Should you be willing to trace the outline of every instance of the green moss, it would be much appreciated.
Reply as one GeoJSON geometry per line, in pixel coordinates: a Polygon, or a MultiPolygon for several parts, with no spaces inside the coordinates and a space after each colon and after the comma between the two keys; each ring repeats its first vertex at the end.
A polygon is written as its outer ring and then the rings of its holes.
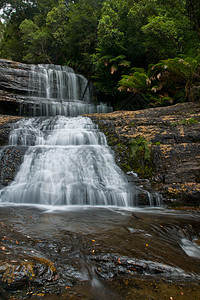
{"type": "Polygon", "coordinates": [[[134,159],[137,152],[137,155],[142,153],[145,161],[149,161],[151,156],[151,151],[150,147],[152,143],[148,141],[144,138],[143,137],[139,137],[136,139],[131,139],[130,143],[129,141],[130,148],[131,146],[132,158],[134,159]]]}
{"type": "MultiPolygon", "coordinates": [[[[136,173],[143,178],[151,178],[154,171],[152,159],[151,146],[153,144],[142,137],[139,137],[135,139],[131,139],[129,142],[125,139],[120,141],[113,127],[108,128],[107,124],[98,122],[99,129],[104,132],[107,137],[108,145],[112,147],[115,153],[116,162],[125,173],[132,170],[136,173]]],[[[135,126],[135,123],[131,123],[132,126],[135,126]]]]}
{"type": "Polygon", "coordinates": [[[173,122],[170,124],[173,126],[185,125],[187,126],[195,124],[198,124],[199,122],[199,121],[193,118],[188,118],[190,119],[183,119],[179,121],[173,122]]]}
{"type": "Polygon", "coordinates": [[[142,177],[147,178],[151,177],[153,172],[153,167],[152,158],[151,147],[152,143],[148,141],[144,138],[143,137],[139,137],[131,140],[128,145],[129,145],[131,152],[131,163],[130,163],[132,170],[139,174],[138,175],[142,177]]]}

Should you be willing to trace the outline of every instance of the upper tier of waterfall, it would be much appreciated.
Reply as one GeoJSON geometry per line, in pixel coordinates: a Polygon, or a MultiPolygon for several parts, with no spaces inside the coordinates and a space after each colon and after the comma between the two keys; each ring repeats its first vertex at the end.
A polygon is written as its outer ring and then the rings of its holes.
{"type": "MultiPolygon", "coordinates": [[[[77,116],[81,114],[92,113],[98,112],[99,113],[112,111],[111,107],[104,103],[96,104],[91,102],[90,91],[88,80],[83,76],[75,73],[73,69],[67,66],[47,65],[31,65],[28,82],[28,94],[27,103],[29,103],[28,110],[28,114],[34,116],[54,116],[58,115],[73,116],[77,116]]],[[[21,108],[21,113],[23,113],[24,105],[21,108]]],[[[27,112],[27,106],[25,108],[27,112]]]]}
{"type": "Polygon", "coordinates": [[[29,77],[29,95],[39,97],[39,98],[54,99],[62,101],[69,101],[84,100],[85,104],[90,102],[90,92],[88,87],[87,89],[88,82],[86,78],[81,75],[75,73],[73,69],[67,66],[51,65],[45,64],[43,65],[31,65],[31,69],[29,77]]]}
{"type": "Polygon", "coordinates": [[[75,73],[73,69],[67,66],[61,66],[50,64],[41,64],[37,65],[29,64],[23,64],[0,59],[0,86],[2,90],[5,90],[9,100],[5,100],[5,107],[13,100],[13,109],[10,107],[11,112],[18,113],[25,116],[54,116],[58,115],[73,116],[77,116],[81,114],[108,112],[112,111],[112,108],[104,103],[96,103],[92,94],[93,87],[84,76],[75,73]]]}

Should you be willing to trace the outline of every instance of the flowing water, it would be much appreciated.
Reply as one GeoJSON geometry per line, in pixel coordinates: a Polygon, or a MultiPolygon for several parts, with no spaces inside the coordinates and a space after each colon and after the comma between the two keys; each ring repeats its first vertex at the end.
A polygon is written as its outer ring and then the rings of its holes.
{"type": "Polygon", "coordinates": [[[121,206],[125,207],[137,205],[137,191],[135,187],[130,185],[122,171],[115,163],[113,154],[111,150],[107,145],[105,135],[98,130],[96,126],[90,119],[85,117],[68,118],[61,116],[45,119],[41,118],[36,118],[19,121],[10,136],[10,144],[13,146],[29,146],[20,169],[13,183],[1,191],[0,199],[4,202],[23,203],[54,205],[82,205],[121,206]]]}
{"type": "Polygon", "coordinates": [[[112,151],[108,146],[104,135],[88,117],[77,116],[81,113],[92,111],[108,111],[112,109],[104,105],[91,104],[86,79],[75,74],[72,69],[42,65],[32,67],[29,79],[29,92],[30,114],[35,117],[22,119],[13,125],[9,143],[13,147],[22,147],[27,149],[21,166],[12,183],[0,191],[0,227],[1,231],[0,246],[0,278],[3,290],[0,286],[0,297],[6,293],[19,299],[24,299],[45,296],[46,299],[145,299],[200,299],[199,281],[200,277],[199,261],[200,257],[200,214],[168,210],[160,207],[160,199],[156,193],[153,195],[129,182],[126,176],[115,163],[112,151]],[[147,199],[144,209],[144,194],[147,199]]]}
{"type": "MultiPolygon", "coordinates": [[[[39,204],[46,205],[80,205],[129,207],[138,206],[138,188],[128,182],[127,178],[116,164],[111,150],[108,146],[104,134],[100,132],[95,124],[88,118],[74,115],[89,111],[108,112],[112,109],[105,104],[97,105],[91,104],[88,82],[83,76],[74,74],[72,68],[48,65],[32,66],[29,76],[29,91],[28,102],[34,100],[32,114],[37,115],[37,105],[39,110],[39,114],[49,116],[25,119],[16,123],[10,135],[10,145],[28,147],[21,167],[12,184],[0,191],[0,201],[5,202],[39,204]]],[[[147,192],[150,206],[154,204],[151,195],[147,192]]]]}
{"type": "Polygon", "coordinates": [[[25,96],[26,104],[22,103],[20,107],[20,114],[24,115],[28,114],[30,116],[54,116],[58,115],[73,116],[77,116],[81,114],[92,113],[112,112],[112,107],[108,106],[104,103],[94,104],[96,103],[91,102],[90,90],[90,86],[86,78],[81,75],[75,74],[72,68],[64,66],[46,65],[31,65],[31,68],[29,72],[28,87],[28,95],[25,96]]]}

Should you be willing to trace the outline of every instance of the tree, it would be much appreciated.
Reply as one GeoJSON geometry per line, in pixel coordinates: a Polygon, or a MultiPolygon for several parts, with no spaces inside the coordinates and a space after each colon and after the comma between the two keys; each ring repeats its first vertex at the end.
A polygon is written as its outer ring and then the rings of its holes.
{"type": "Polygon", "coordinates": [[[65,57],[65,62],[70,63],[71,66],[83,73],[89,76],[91,72],[92,65],[91,60],[91,56],[96,46],[97,36],[96,32],[97,26],[100,2],[91,0],[80,0],[78,3],[69,5],[64,8],[63,5],[65,4],[60,4],[60,6],[56,7],[48,14],[47,19],[47,25],[53,37],[54,44],[59,44],[63,57],[65,57]]]}
{"type": "MultiPolygon", "coordinates": [[[[33,21],[35,17],[41,13],[45,18],[45,12],[38,9],[46,0],[40,0],[40,6],[38,7],[36,0],[31,1],[21,0],[12,0],[8,1],[2,1],[0,7],[4,9],[5,24],[5,28],[3,37],[0,44],[0,55],[5,58],[12,59],[19,61],[33,62],[37,62],[35,55],[30,52],[28,56],[27,51],[35,51],[33,46],[29,47],[27,46],[30,45],[30,42],[25,43],[25,36],[22,40],[22,33],[20,24],[26,19],[35,23],[36,27],[38,23],[33,21]]],[[[38,42],[44,45],[44,40],[46,37],[46,33],[42,27],[40,37],[38,36],[38,42]],[[39,41],[41,37],[41,42],[39,41]]],[[[50,9],[53,4],[57,3],[57,0],[50,0],[47,9],[50,9]]],[[[34,38],[32,44],[37,43],[36,32],[33,32],[34,38]]],[[[31,27],[31,22],[27,23],[26,22],[21,26],[24,27],[27,25],[27,27],[31,27]]],[[[41,62],[43,56],[41,54],[38,62],[41,62]]],[[[37,34],[39,35],[39,28],[37,34]]],[[[41,52],[44,54],[44,51],[41,52]]]]}
{"type": "Polygon", "coordinates": [[[186,8],[188,15],[195,30],[197,31],[200,40],[200,2],[197,0],[186,0],[186,8]]]}
{"type": "Polygon", "coordinates": [[[179,92],[184,91],[186,100],[191,101],[198,101],[200,96],[200,54],[197,54],[197,56],[193,58],[194,57],[187,57],[183,58],[177,57],[164,60],[155,65],[152,69],[155,73],[159,79],[162,84],[162,88],[165,88],[166,84],[168,87],[173,85],[174,94],[177,94],[179,92]]]}
{"type": "Polygon", "coordinates": [[[0,41],[2,39],[4,30],[4,26],[2,22],[0,20],[0,41]]]}
{"type": "Polygon", "coordinates": [[[22,40],[24,43],[24,52],[23,61],[34,63],[47,63],[45,62],[51,63],[51,60],[49,56],[47,51],[48,47],[48,40],[49,36],[47,31],[45,27],[44,28],[40,28],[31,20],[29,20],[25,19],[20,25],[19,27],[21,31],[22,35],[22,40]]]}

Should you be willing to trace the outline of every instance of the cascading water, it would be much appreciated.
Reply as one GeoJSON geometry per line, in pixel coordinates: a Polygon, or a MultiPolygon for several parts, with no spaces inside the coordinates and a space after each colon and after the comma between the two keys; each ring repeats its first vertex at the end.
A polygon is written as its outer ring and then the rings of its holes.
{"type": "MultiPolygon", "coordinates": [[[[52,205],[68,205],[117,206],[128,207],[137,206],[137,197],[138,189],[132,184],[128,183],[126,176],[115,163],[111,149],[107,146],[106,139],[103,133],[99,132],[97,127],[88,117],[71,117],[81,113],[91,111],[95,106],[90,103],[89,94],[86,90],[87,82],[85,78],[81,76],[75,75],[72,69],[45,65],[31,67],[32,71],[29,80],[30,95],[29,100],[33,96],[36,104],[39,98],[42,104],[38,107],[40,115],[51,115],[51,117],[37,117],[18,121],[10,135],[10,145],[15,146],[27,146],[28,148],[19,171],[14,180],[10,185],[0,191],[0,202],[25,203],[52,205]],[[81,96],[84,92],[85,101],[80,101],[76,99],[81,96]],[[70,117],[63,116],[62,113],[66,115],[70,117]]],[[[95,111],[109,111],[110,109],[105,105],[101,105],[95,111]]],[[[37,116],[35,107],[32,113],[37,116]]]]}
{"type": "Polygon", "coordinates": [[[111,112],[112,108],[103,103],[97,104],[91,103],[89,87],[87,79],[81,75],[75,74],[72,68],[66,66],[44,65],[31,65],[28,81],[28,98],[26,95],[26,105],[22,104],[20,109],[22,114],[27,114],[31,116],[54,116],[58,115],[73,116],[77,116],[81,114],[92,113],[111,112]]]}
{"type": "Polygon", "coordinates": [[[132,206],[136,205],[136,194],[134,191],[134,187],[130,188],[124,175],[115,163],[113,156],[110,149],[107,145],[104,134],[99,131],[89,118],[84,117],[68,118],[61,116],[46,119],[36,118],[19,121],[18,126],[12,133],[10,137],[10,141],[11,145],[25,145],[30,146],[24,158],[24,161],[13,183],[1,192],[1,200],[18,203],[33,203],[53,205],[103,205],[132,206]]]}

